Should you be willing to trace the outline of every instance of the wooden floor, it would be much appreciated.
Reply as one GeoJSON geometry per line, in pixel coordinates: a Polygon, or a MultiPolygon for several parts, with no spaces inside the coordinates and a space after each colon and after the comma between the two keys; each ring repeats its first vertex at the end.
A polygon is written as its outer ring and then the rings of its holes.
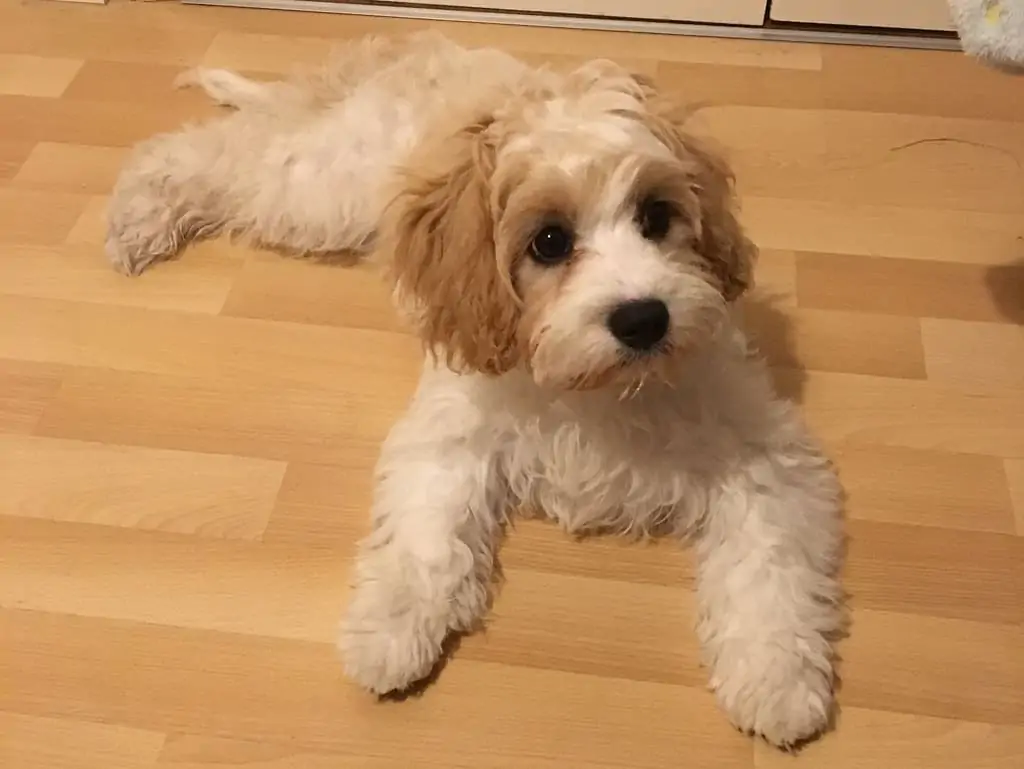
{"type": "Polygon", "coordinates": [[[691,559],[675,547],[571,542],[541,523],[518,526],[502,555],[507,578],[489,631],[465,641],[436,684],[417,700],[378,704],[344,681],[333,645],[354,544],[366,527],[370,472],[379,443],[409,395],[418,372],[418,345],[397,326],[383,289],[367,271],[317,266],[210,242],[135,281],[114,275],[101,252],[103,205],[127,146],[151,133],[214,111],[198,95],[168,90],[177,71],[200,62],[267,74],[322,55],[335,38],[415,27],[408,22],[115,2],[107,7],[0,0],[0,764],[5,769],[324,769],[414,767],[500,769],[629,768],[1020,769],[1024,760],[1024,81],[982,69],[958,54],[447,25],[460,40],[500,44],[536,60],[615,55],[710,107],[701,119],[733,152],[750,229],[765,251],[750,312],[755,334],[837,460],[848,491],[853,634],[845,644],[839,729],[793,758],[734,734],[704,689],[694,636],[691,559]]]}

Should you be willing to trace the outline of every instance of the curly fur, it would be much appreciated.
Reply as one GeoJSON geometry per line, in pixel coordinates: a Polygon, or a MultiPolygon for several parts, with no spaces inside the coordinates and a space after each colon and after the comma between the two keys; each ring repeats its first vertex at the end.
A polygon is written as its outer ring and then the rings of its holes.
{"type": "Polygon", "coordinates": [[[825,728],[833,708],[833,637],[844,619],[837,576],[841,553],[840,489],[835,474],[793,407],[775,395],[767,371],[733,321],[732,304],[750,285],[755,253],[738,220],[728,164],[686,130],[685,122],[653,84],[608,62],[591,62],[567,73],[532,68],[497,50],[470,50],[429,34],[402,41],[367,40],[344,48],[324,69],[282,83],[257,83],[221,70],[199,70],[183,77],[236,111],[219,120],[155,138],[138,148],[119,180],[111,202],[108,252],[119,269],[135,275],[197,236],[223,232],[296,253],[358,252],[378,260],[394,286],[396,299],[430,352],[416,396],[381,448],[370,534],[362,544],[341,643],[349,676],[374,693],[402,689],[431,673],[449,633],[473,630],[487,613],[497,547],[510,511],[527,508],[551,517],[568,531],[693,537],[699,557],[697,629],[718,701],[736,725],[787,747],[825,728]],[[610,331],[609,314],[625,302],[654,298],[668,309],[669,327],[662,341],[644,353],[629,349],[610,331]],[[556,265],[530,258],[532,238],[550,221],[573,231],[572,255],[556,265]],[[662,200],[672,213],[663,231],[644,234],[643,200],[662,200]]]}

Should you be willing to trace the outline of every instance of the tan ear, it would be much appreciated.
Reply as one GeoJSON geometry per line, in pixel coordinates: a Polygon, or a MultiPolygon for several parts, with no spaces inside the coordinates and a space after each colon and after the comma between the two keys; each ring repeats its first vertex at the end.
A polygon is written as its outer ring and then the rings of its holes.
{"type": "Polygon", "coordinates": [[[490,198],[490,182],[494,164],[494,149],[485,136],[487,122],[480,121],[422,145],[405,166],[401,181],[383,217],[378,244],[388,262],[399,296],[411,301],[421,337],[429,350],[456,370],[468,369],[491,374],[506,372],[518,362],[519,352],[516,336],[520,307],[513,293],[507,265],[500,265],[494,244],[494,221],[490,198]]]}
{"type": "Polygon", "coordinates": [[[683,127],[696,110],[682,106],[660,94],[649,80],[639,81],[646,98],[647,113],[643,117],[657,137],[670,147],[680,160],[693,163],[695,169],[693,186],[700,208],[700,229],[697,250],[706,261],[709,270],[720,283],[723,296],[730,301],[735,300],[752,287],[757,248],[747,236],[738,219],[738,203],[735,193],[733,172],[723,155],[706,141],[692,135],[683,127]]]}
{"type": "Polygon", "coordinates": [[[757,256],[757,247],[747,236],[738,218],[738,210],[732,171],[722,155],[701,141],[680,131],[680,140],[689,156],[695,160],[699,168],[695,186],[701,210],[701,227],[698,250],[707,261],[710,269],[721,283],[723,296],[730,301],[737,299],[753,286],[753,274],[757,256]]]}

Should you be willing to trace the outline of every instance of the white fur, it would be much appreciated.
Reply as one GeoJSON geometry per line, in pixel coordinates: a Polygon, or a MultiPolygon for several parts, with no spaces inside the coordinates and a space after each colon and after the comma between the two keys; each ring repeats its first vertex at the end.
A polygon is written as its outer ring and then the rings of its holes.
{"type": "MultiPolygon", "coordinates": [[[[565,100],[554,97],[520,118],[531,129],[509,140],[504,151],[532,156],[538,173],[582,174],[609,168],[597,200],[578,227],[586,254],[536,324],[532,364],[497,376],[457,374],[428,359],[416,396],[384,444],[376,476],[371,533],[361,545],[354,592],[341,637],[347,673],[377,694],[402,689],[426,676],[438,662],[448,634],[474,629],[487,612],[495,556],[508,514],[519,507],[540,511],[569,531],[694,538],[699,556],[699,634],[714,691],[733,723],[785,747],[824,729],[832,711],[833,655],[830,640],[843,622],[837,573],[841,552],[840,488],[834,473],[792,406],[776,397],[764,365],[751,354],[722,297],[694,265],[642,238],[625,202],[634,158],[668,153],[665,147],[623,115],[637,108],[637,97],[624,85],[565,100]],[[559,388],[583,372],[610,367],[620,350],[605,326],[605,315],[617,302],[653,296],[669,305],[675,354],[648,375],[584,391],[559,388]],[[608,153],[621,153],[623,162],[607,163],[608,153]]],[[[112,201],[108,251],[116,266],[132,274],[169,255],[194,235],[222,230],[297,252],[365,250],[384,206],[380,192],[430,120],[524,77],[527,67],[499,52],[468,50],[428,36],[398,50],[373,40],[350,48],[317,78],[260,85],[228,72],[207,69],[184,76],[222,103],[241,109],[222,120],[153,139],[138,150],[119,181],[112,201]]]]}
{"type": "Polygon", "coordinates": [[[828,637],[840,628],[839,588],[834,576],[841,549],[840,489],[835,476],[790,405],[776,400],[763,366],[748,355],[742,337],[735,331],[690,361],[686,374],[670,386],[652,380],[634,397],[622,400],[612,391],[566,393],[555,397],[518,372],[496,380],[480,376],[459,376],[427,364],[416,399],[385,445],[378,470],[372,534],[359,560],[359,582],[342,638],[349,675],[374,692],[404,688],[429,672],[441,654],[447,631],[471,628],[484,616],[490,574],[506,514],[518,504],[546,513],[568,531],[695,536],[700,557],[698,630],[719,702],[736,725],[785,746],[813,735],[827,724],[832,708],[832,654],[828,637]]]}
{"type": "Polygon", "coordinates": [[[219,233],[242,236],[259,245],[302,254],[334,254],[367,251],[382,207],[381,188],[395,164],[413,146],[427,121],[488,89],[519,77],[526,67],[507,55],[493,50],[465,50],[436,35],[421,35],[404,45],[371,38],[341,49],[325,71],[284,83],[258,84],[224,70],[199,69],[180,76],[178,86],[200,85],[219,103],[241,109],[223,119],[152,138],[136,148],[119,179],[110,202],[107,253],[118,270],[137,275],[152,263],[175,255],[187,240],[219,233]]]}

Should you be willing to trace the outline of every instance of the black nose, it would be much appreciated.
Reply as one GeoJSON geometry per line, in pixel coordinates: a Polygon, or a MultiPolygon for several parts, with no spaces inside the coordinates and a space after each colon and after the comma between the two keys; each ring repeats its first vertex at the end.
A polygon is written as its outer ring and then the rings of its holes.
{"type": "Polygon", "coordinates": [[[644,299],[625,302],[617,306],[608,317],[607,323],[612,335],[626,346],[635,350],[648,350],[658,344],[665,336],[669,328],[670,318],[668,307],[659,299],[644,299]]]}

